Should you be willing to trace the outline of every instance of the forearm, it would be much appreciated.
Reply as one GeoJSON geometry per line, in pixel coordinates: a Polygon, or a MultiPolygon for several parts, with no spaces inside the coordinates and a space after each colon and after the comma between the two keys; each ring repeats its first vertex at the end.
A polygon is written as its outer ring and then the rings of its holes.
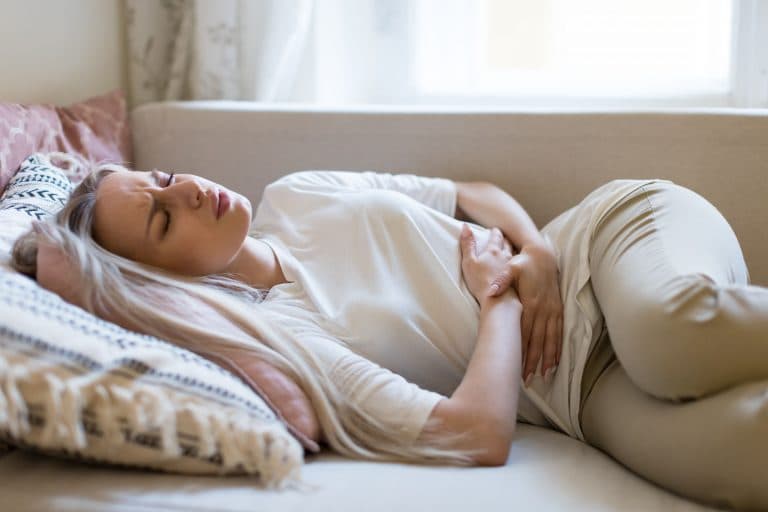
{"type": "Polygon", "coordinates": [[[457,184],[457,205],[461,212],[465,213],[472,221],[485,227],[498,227],[512,244],[517,252],[521,252],[522,248],[527,246],[548,247],[548,243],[540,233],[534,222],[521,205],[511,196],[498,186],[484,182],[463,182],[457,184]]]}
{"type": "Polygon", "coordinates": [[[500,441],[508,447],[512,440],[516,423],[519,384],[521,377],[521,343],[520,320],[522,307],[517,299],[511,300],[507,293],[499,297],[487,299],[481,308],[478,335],[476,345],[463,379],[451,398],[467,410],[471,421],[482,421],[500,441]]]}

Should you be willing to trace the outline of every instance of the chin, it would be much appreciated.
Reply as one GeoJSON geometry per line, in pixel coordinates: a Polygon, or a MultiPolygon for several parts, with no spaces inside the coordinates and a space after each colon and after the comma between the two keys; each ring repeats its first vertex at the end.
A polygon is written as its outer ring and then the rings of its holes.
{"type": "Polygon", "coordinates": [[[244,243],[249,233],[251,224],[249,212],[242,211],[244,212],[238,212],[237,218],[233,219],[233,228],[231,232],[233,233],[235,238],[239,241],[238,252],[244,243]]]}
{"type": "Polygon", "coordinates": [[[247,213],[248,221],[249,226],[252,220],[253,213],[252,204],[249,199],[241,195],[239,195],[241,202],[247,213]]]}
{"type": "Polygon", "coordinates": [[[250,202],[243,198],[243,200],[236,203],[236,206],[231,213],[233,215],[235,223],[239,226],[244,223],[246,231],[250,225],[252,218],[252,212],[250,202]]]}

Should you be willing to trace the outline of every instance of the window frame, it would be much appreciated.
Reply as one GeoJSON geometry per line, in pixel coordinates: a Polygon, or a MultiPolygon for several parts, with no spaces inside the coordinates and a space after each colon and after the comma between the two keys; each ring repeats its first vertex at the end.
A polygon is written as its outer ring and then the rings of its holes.
{"type": "Polygon", "coordinates": [[[738,108],[768,108],[768,33],[765,29],[768,24],[768,2],[757,0],[733,0],[734,13],[733,17],[731,59],[731,88],[730,106],[738,108]]]}

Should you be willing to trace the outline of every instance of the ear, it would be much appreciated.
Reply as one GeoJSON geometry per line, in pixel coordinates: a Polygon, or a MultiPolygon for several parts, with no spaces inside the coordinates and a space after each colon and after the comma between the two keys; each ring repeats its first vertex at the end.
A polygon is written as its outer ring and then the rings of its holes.
{"type": "Polygon", "coordinates": [[[49,241],[47,237],[37,234],[38,246],[36,261],[36,279],[39,285],[57,294],[65,300],[80,307],[84,307],[82,282],[79,271],[76,266],[72,264],[62,249],[49,241]]]}

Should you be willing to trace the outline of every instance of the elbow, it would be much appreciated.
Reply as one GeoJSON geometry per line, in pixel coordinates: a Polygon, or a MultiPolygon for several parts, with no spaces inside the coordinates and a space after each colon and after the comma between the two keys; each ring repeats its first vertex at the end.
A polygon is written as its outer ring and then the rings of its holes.
{"type": "Polygon", "coordinates": [[[479,412],[473,403],[470,407],[455,398],[441,400],[434,409],[427,426],[423,429],[419,437],[424,441],[428,441],[445,436],[452,437],[457,434],[461,434],[458,439],[454,440],[452,448],[470,453],[470,464],[477,466],[501,466],[506,465],[516,427],[516,419],[507,415],[489,415],[483,411],[479,412]]]}
{"type": "Polygon", "coordinates": [[[496,467],[505,466],[507,463],[511,446],[511,443],[505,447],[496,448],[488,452],[489,453],[476,462],[479,466],[492,467],[496,467]]]}
{"type": "Polygon", "coordinates": [[[514,435],[514,431],[501,434],[491,437],[492,442],[489,443],[482,454],[478,454],[475,458],[475,463],[479,466],[494,467],[505,466],[508,460],[514,435]]]}

